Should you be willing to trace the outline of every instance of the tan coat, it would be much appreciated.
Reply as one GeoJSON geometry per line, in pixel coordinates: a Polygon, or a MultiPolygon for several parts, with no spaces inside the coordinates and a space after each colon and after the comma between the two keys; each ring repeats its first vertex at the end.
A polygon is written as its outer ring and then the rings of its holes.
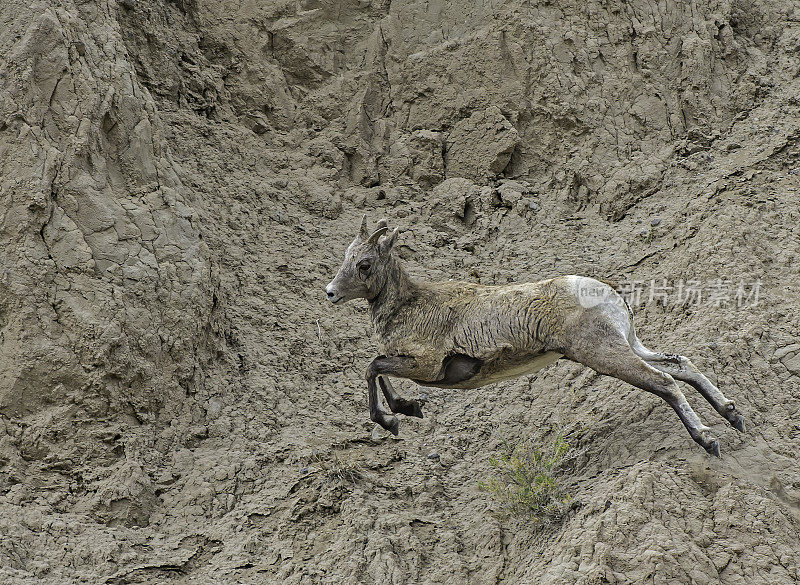
{"type": "Polygon", "coordinates": [[[418,361],[420,384],[461,388],[473,388],[535,372],[552,363],[569,350],[563,332],[578,323],[585,312],[593,310],[581,305],[576,295],[576,282],[582,281],[607,290],[609,296],[616,295],[610,287],[596,280],[573,276],[564,276],[539,282],[493,286],[487,286],[464,282],[414,283],[403,274],[396,275],[403,288],[390,300],[373,302],[373,315],[381,351],[385,356],[414,356],[418,361]],[[463,355],[479,359],[483,363],[478,374],[468,380],[455,384],[436,384],[442,379],[447,358],[455,355],[463,355]]]}

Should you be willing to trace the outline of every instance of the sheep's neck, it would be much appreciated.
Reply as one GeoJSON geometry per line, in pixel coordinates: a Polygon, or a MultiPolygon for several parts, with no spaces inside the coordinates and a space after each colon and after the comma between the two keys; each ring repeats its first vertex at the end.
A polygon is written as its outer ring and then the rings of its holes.
{"type": "Polygon", "coordinates": [[[380,332],[401,306],[407,303],[415,296],[416,286],[408,275],[399,261],[392,256],[388,268],[386,283],[379,293],[369,301],[372,312],[373,321],[380,332]]]}

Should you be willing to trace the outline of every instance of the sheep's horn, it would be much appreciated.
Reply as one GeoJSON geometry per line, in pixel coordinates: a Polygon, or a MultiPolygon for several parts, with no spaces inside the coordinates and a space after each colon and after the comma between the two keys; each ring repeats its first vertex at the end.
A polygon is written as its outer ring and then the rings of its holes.
{"type": "Polygon", "coordinates": [[[384,225],[384,226],[379,228],[370,235],[366,243],[376,243],[378,239],[388,231],[388,227],[384,225]]]}
{"type": "Polygon", "coordinates": [[[367,229],[367,217],[365,213],[362,218],[359,235],[362,240],[366,238],[367,238],[368,234],[367,229]]]}

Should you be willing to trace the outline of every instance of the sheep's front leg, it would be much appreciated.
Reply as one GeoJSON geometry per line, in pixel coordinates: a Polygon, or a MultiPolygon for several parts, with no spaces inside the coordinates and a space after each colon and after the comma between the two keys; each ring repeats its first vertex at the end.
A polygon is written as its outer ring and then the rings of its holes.
{"type": "Polygon", "coordinates": [[[389,407],[392,412],[420,418],[423,418],[423,415],[420,404],[417,400],[404,398],[396,391],[389,380],[387,376],[378,376],[378,382],[389,407]]]}
{"type": "MultiPolygon", "coordinates": [[[[397,436],[399,423],[397,417],[390,415],[382,410],[379,403],[378,388],[378,379],[392,411],[410,415],[422,417],[421,410],[417,401],[404,399],[397,394],[382,374],[397,377],[431,379],[435,377],[438,373],[434,364],[423,364],[418,359],[407,356],[395,356],[391,357],[379,356],[372,361],[366,372],[371,420],[379,424],[397,436]]],[[[437,369],[441,369],[440,362],[437,369]]]]}
{"type": "Polygon", "coordinates": [[[376,380],[377,376],[368,374],[367,378],[368,388],[368,395],[370,414],[370,419],[379,424],[385,429],[389,431],[394,435],[397,436],[399,432],[399,422],[396,416],[390,415],[381,408],[379,403],[378,390],[376,380]]]}

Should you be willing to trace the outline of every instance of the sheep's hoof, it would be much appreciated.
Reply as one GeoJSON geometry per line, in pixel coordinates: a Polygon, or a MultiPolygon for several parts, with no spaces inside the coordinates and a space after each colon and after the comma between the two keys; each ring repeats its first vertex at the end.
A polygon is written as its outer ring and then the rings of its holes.
{"type": "Polygon", "coordinates": [[[720,458],[720,448],[718,439],[711,434],[710,429],[706,427],[703,427],[695,432],[690,431],[692,438],[710,454],[720,458]]]}
{"type": "Polygon", "coordinates": [[[411,416],[419,418],[423,418],[423,415],[420,404],[415,400],[403,400],[395,404],[389,406],[393,413],[399,413],[407,416],[411,416]]]}
{"type": "Polygon", "coordinates": [[[713,455],[717,457],[721,457],[720,452],[719,442],[717,439],[713,439],[710,443],[704,446],[705,450],[711,455],[713,455]]]}
{"type": "Polygon", "coordinates": [[[424,418],[421,406],[416,400],[410,400],[409,403],[409,407],[408,412],[404,413],[410,416],[420,418],[424,418]]]}
{"type": "Polygon", "coordinates": [[[745,418],[742,416],[737,416],[734,420],[730,421],[732,426],[740,432],[744,433],[746,431],[745,418]]]}
{"type": "Polygon", "coordinates": [[[393,416],[392,417],[388,417],[388,419],[385,423],[381,423],[384,428],[390,432],[395,436],[398,436],[399,432],[399,421],[397,417],[393,416]]]}

